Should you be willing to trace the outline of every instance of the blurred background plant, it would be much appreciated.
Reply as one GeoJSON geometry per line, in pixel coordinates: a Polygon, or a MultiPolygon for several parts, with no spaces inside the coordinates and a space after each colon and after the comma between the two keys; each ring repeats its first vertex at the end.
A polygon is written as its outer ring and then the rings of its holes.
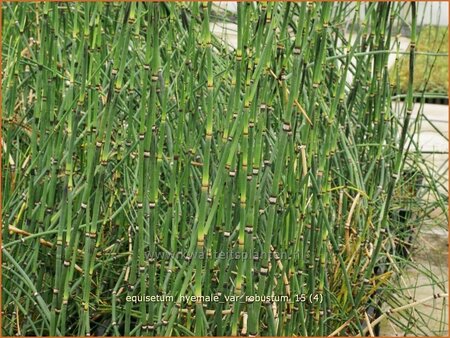
{"type": "MultiPolygon", "coordinates": [[[[417,50],[423,52],[430,52],[426,55],[418,55],[415,60],[415,68],[414,91],[418,93],[423,92],[433,94],[439,94],[444,97],[448,95],[448,27],[436,26],[424,26],[420,30],[417,46],[417,50]]],[[[408,71],[409,56],[405,55],[398,60],[400,70],[393,68],[390,75],[395,77],[395,72],[399,72],[400,81],[399,86],[394,88],[398,93],[406,93],[407,88],[409,69],[408,71]]]]}

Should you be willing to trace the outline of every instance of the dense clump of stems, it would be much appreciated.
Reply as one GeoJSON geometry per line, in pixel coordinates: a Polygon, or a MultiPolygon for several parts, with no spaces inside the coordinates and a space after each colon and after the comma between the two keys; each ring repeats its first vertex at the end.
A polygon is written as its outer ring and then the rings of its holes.
{"type": "Polygon", "coordinates": [[[3,3],[3,89],[2,191],[3,333],[31,335],[328,335],[341,326],[347,334],[363,334],[367,328],[367,308],[374,305],[375,294],[389,283],[390,272],[378,273],[379,263],[396,256],[392,243],[402,231],[394,227],[392,205],[403,203],[396,194],[405,183],[406,146],[410,139],[417,14],[414,3],[238,3],[236,16],[237,40],[234,49],[211,32],[216,14],[212,3],[87,2],[83,3],[3,3]],[[394,111],[388,60],[402,21],[400,15],[409,5],[411,18],[410,75],[403,114],[394,111]],[[157,301],[131,301],[136,297],[171,296],[157,301]],[[221,301],[207,302],[201,297],[215,295],[221,301]]]}

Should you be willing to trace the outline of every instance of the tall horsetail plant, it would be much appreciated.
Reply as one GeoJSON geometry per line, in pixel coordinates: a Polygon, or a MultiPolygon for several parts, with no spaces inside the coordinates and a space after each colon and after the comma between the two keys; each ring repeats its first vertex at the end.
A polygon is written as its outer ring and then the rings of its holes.
{"type": "Polygon", "coordinates": [[[212,2],[152,2],[20,3],[4,2],[3,6],[2,149],[2,331],[3,335],[225,336],[360,335],[370,330],[388,315],[377,314],[383,301],[395,299],[401,318],[413,322],[422,315],[396,299],[395,286],[398,267],[412,260],[398,256],[401,230],[395,217],[396,208],[409,208],[400,192],[409,182],[404,173],[409,162],[421,163],[421,156],[406,151],[413,139],[414,77],[418,12],[416,3],[386,2],[239,2],[236,13],[223,12],[212,2]],[[402,115],[395,108],[389,58],[405,21],[410,14],[409,83],[402,115]],[[216,29],[227,20],[236,33],[236,41],[224,41],[216,29]]]}

